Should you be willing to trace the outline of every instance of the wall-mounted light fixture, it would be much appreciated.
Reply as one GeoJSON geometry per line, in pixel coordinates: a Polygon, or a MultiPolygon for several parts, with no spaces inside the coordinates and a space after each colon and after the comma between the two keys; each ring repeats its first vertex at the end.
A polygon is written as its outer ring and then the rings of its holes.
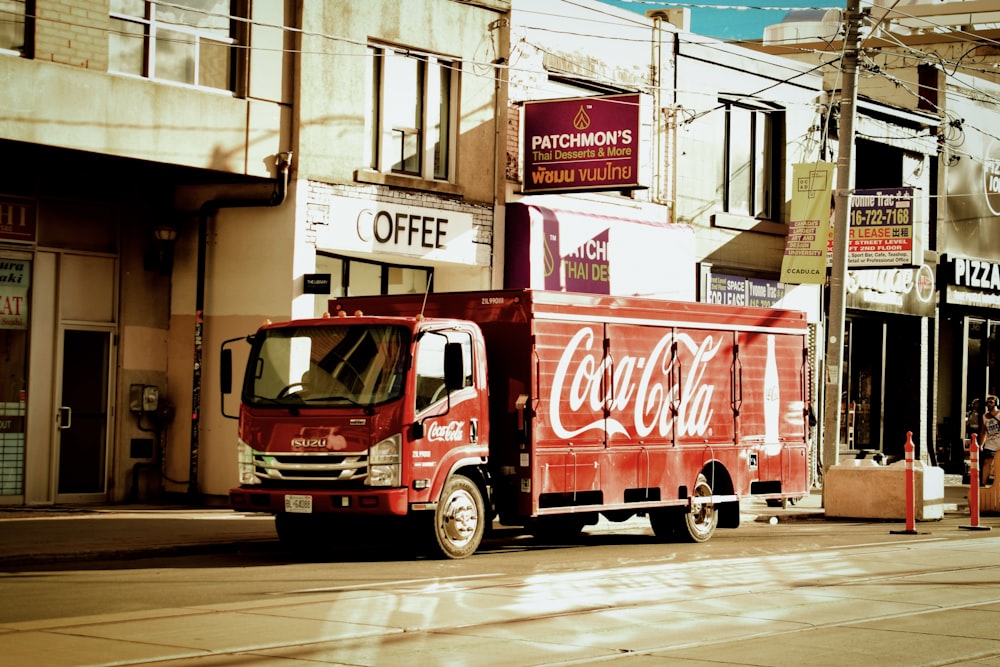
{"type": "Polygon", "coordinates": [[[159,225],[153,231],[153,235],[156,240],[160,242],[172,242],[176,241],[178,233],[175,227],[164,225],[159,225]]]}
{"type": "Polygon", "coordinates": [[[162,224],[155,227],[151,232],[155,243],[147,249],[144,263],[146,271],[156,271],[162,276],[169,276],[172,270],[173,262],[174,245],[178,235],[177,229],[171,225],[162,224]]]}

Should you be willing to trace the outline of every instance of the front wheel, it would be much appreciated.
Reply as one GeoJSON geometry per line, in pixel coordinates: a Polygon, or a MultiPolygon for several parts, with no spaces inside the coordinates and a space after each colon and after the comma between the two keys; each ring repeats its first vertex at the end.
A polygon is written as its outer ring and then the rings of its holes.
{"type": "Polygon", "coordinates": [[[454,475],[445,484],[441,498],[435,511],[433,528],[436,548],[440,555],[452,559],[466,558],[475,552],[482,540],[485,528],[485,505],[479,487],[470,479],[461,475],[454,475]]]}

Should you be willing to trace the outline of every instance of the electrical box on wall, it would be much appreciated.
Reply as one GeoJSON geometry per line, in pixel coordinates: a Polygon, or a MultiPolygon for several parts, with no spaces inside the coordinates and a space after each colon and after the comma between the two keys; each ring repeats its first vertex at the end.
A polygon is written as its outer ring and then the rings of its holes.
{"type": "Polygon", "coordinates": [[[133,384],[130,388],[129,410],[134,414],[152,413],[157,411],[159,402],[158,387],[154,385],[133,384]]]}

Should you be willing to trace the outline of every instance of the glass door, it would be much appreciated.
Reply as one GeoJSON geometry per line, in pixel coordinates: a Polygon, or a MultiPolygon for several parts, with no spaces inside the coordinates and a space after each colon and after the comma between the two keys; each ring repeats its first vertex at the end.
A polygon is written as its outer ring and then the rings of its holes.
{"type": "Polygon", "coordinates": [[[57,499],[62,502],[83,502],[93,495],[93,500],[103,500],[107,490],[108,442],[111,431],[110,388],[111,332],[97,329],[64,329],[62,347],[61,399],[58,406],[57,431],[58,452],[57,499]]]}
{"type": "Polygon", "coordinates": [[[885,345],[885,323],[881,320],[855,317],[848,319],[845,329],[844,371],[842,403],[842,442],[846,443],[848,450],[882,450],[882,412],[885,345]]]}
{"type": "Polygon", "coordinates": [[[966,372],[964,404],[966,412],[964,437],[966,449],[972,433],[978,433],[979,419],[984,409],[986,396],[1000,394],[1000,331],[1000,321],[967,317],[965,323],[965,356],[966,372]]]}

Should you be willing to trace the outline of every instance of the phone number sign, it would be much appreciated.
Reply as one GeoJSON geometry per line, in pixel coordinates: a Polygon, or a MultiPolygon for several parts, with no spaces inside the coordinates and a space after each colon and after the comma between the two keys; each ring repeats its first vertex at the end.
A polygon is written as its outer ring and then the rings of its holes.
{"type": "Polygon", "coordinates": [[[856,190],[851,199],[848,263],[851,268],[914,264],[914,193],[912,187],[856,190]]]}

